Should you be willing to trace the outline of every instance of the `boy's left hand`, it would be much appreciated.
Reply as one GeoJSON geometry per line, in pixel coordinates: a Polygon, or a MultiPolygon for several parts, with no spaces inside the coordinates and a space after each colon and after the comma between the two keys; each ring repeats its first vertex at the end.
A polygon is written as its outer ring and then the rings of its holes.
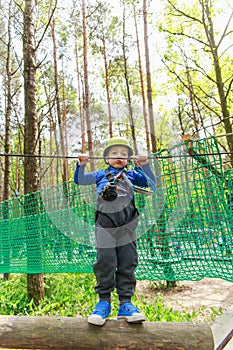
{"type": "Polygon", "coordinates": [[[146,156],[141,155],[137,155],[134,159],[134,163],[136,167],[137,166],[139,167],[144,165],[148,163],[148,157],[146,156]]]}

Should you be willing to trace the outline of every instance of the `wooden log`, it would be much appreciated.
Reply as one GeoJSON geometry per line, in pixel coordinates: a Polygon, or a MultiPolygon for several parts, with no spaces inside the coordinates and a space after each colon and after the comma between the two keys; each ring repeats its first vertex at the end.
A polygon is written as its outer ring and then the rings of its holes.
{"type": "Polygon", "coordinates": [[[210,327],[205,324],[152,322],[145,322],[142,324],[129,324],[125,321],[108,320],[105,325],[101,327],[88,324],[86,318],[61,317],[39,316],[41,317],[27,316],[0,316],[0,347],[6,348],[29,349],[84,350],[124,350],[124,349],[137,350],[214,350],[214,344],[213,335],[210,327]]]}
{"type": "Polygon", "coordinates": [[[216,350],[232,350],[233,348],[233,307],[231,307],[215,319],[215,320],[211,327],[213,334],[214,341],[216,350]]]}

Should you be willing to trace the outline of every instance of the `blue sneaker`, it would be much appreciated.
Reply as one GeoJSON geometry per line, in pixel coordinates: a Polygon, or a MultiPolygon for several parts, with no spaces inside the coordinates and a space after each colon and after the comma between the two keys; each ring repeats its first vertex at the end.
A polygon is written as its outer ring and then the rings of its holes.
{"type": "Polygon", "coordinates": [[[141,313],[139,309],[136,307],[130,302],[126,302],[122,304],[121,305],[118,310],[118,319],[126,319],[127,322],[132,323],[140,323],[145,321],[146,319],[143,313],[141,313]]]}
{"type": "Polygon", "coordinates": [[[106,322],[106,318],[110,315],[111,310],[111,306],[109,302],[105,301],[101,301],[97,303],[94,309],[94,310],[88,318],[87,322],[96,325],[101,326],[106,322]]]}

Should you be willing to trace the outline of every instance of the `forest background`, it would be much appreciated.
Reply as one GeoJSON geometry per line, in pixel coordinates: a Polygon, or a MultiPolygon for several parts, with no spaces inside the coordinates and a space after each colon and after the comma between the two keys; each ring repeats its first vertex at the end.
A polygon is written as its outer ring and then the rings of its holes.
{"type": "MultiPolygon", "coordinates": [[[[13,195],[26,194],[72,179],[76,156],[80,152],[88,152],[91,160],[89,168],[94,169],[96,165],[95,157],[102,156],[101,150],[110,136],[119,135],[128,137],[134,148],[135,153],[141,152],[153,153],[182,141],[182,135],[190,134],[194,139],[216,135],[221,148],[226,154],[226,166],[231,167],[233,156],[232,107],[233,57],[232,53],[233,5],[230,0],[178,0],[142,1],[121,0],[117,1],[77,0],[7,1],[1,0],[0,4],[1,28],[0,53],[0,112],[1,116],[0,135],[1,158],[0,167],[0,201],[5,201],[13,195]]],[[[34,295],[42,281],[41,276],[30,276],[29,294],[34,295]]]]}

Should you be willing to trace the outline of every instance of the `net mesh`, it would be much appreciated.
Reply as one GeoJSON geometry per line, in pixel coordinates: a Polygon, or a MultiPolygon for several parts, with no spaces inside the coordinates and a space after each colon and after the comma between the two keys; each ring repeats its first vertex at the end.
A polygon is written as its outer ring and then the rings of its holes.
{"type": "MultiPolygon", "coordinates": [[[[137,233],[139,260],[139,265],[137,269],[137,278],[143,280],[199,280],[204,277],[221,278],[233,282],[233,251],[232,236],[233,218],[232,214],[233,198],[232,171],[228,170],[224,172],[223,157],[220,153],[215,137],[205,139],[186,142],[169,149],[165,149],[150,157],[151,165],[157,175],[157,188],[153,195],[147,195],[135,193],[136,204],[140,213],[140,218],[137,233]]],[[[95,258],[95,245],[94,228],[96,193],[95,186],[78,186],[72,182],[68,182],[24,196],[19,196],[0,203],[0,273],[43,273],[70,272],[91,272],[95,258]]]]}

